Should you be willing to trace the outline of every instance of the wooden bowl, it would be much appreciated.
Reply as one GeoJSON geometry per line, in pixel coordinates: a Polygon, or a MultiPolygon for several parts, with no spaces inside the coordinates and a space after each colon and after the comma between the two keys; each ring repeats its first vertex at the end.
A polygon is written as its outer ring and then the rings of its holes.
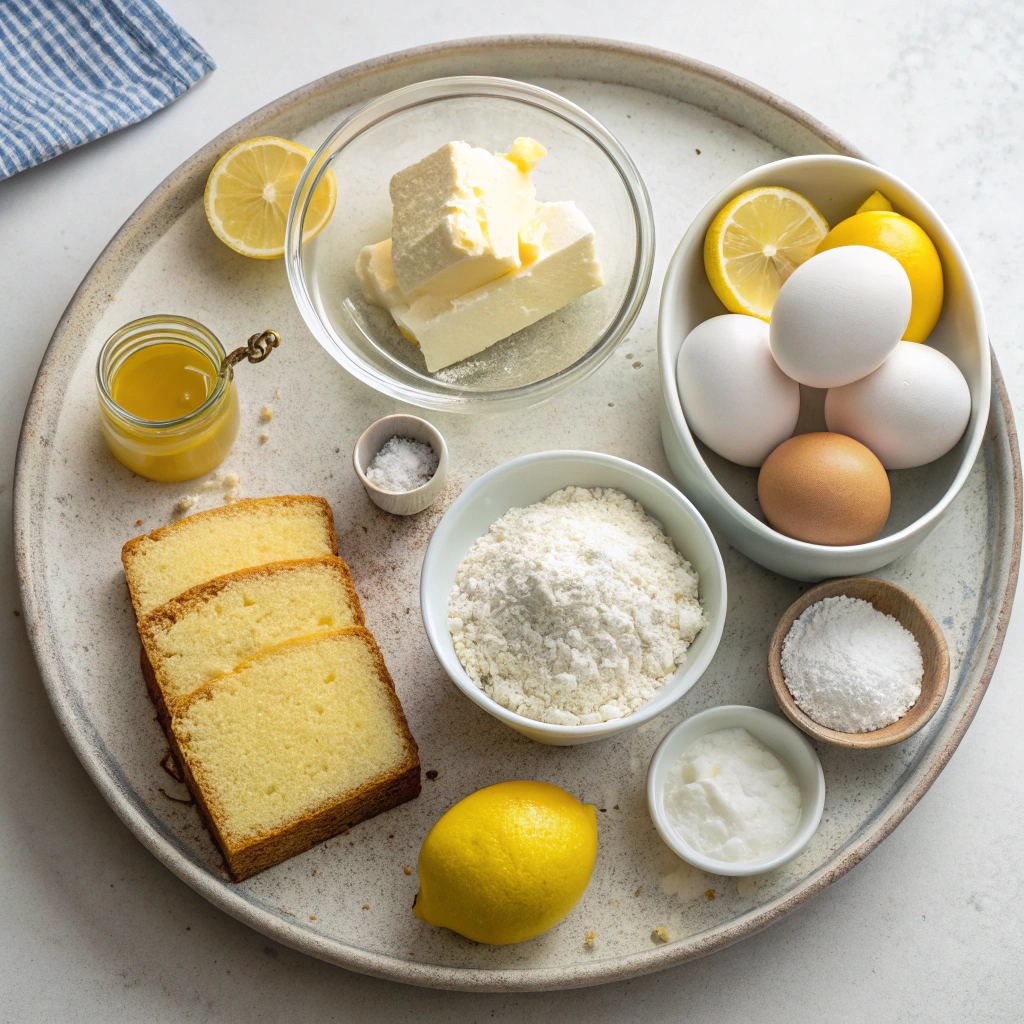
{"type": "Polygon", "coordinates": [[[949,656],[945,639],[940,628],[923,604],[902,588],[884,580],[867,577],[851,577],[826,581],[812,588],[788,608],[775,630],[770,643],[768,658],[769,678],[776,701],[787,717],[805,733],[824,742],[851,749],[868,749],[888,746],[905,740],[922,728],[938,709],[946,692],[949,674],[949,656]],[[880,611],[893,617],[912,633],[920,646],[924,669],[921,693],[916,703],[897,721],[883,728],[864,733],[845,733],[828,728],[815,722],[797,705],[784,680],[781,665],[782,645],[795,620],[809,607],[823,598],[846,596],[867,601],[880,611]]]}

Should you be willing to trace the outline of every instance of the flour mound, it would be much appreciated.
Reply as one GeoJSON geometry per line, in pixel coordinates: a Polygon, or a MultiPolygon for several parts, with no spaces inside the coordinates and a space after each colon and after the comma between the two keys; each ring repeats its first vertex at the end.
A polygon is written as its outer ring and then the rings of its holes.
{"type": "Polygon", "coordinates": [[[497,703],[529,719],[560,725],[592,724],[626,716],[649,702],[680,663],[705,622],[698,596],[698,576],[640,504],[615,489],[568,487],[529,507],[509,509],[472,547],[460,565],[449,597],[448,624],[457,654],[470,677],[497,703]]]}

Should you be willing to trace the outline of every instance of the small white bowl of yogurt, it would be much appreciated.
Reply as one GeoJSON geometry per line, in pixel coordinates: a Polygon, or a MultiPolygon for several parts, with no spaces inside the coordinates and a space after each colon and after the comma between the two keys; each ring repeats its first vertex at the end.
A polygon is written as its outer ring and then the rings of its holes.
{"type": "Polygon", "coordinates": [[[654,824],[666,844],[682,859],[708,873],[729,876],[747,876],[765,874],[789,862],[807,847],[822,817],[825,793],[824,775],[818,756],[806,738],[786,720],[766,711],[744,705],[727,705],[706,710],[681,722],[663,738],[650,763],[647,785],[648,806],[654,824]]]}

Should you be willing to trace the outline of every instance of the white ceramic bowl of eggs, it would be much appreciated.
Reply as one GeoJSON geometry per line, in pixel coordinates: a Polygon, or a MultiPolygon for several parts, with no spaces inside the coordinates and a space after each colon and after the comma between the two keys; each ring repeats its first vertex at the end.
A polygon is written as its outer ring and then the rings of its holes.
{"type": "Polygon", "coordinates": [[[871,572],[913,550],[936,526],[963,485],[977,456],[988,419],[991,383],[989,350],[983,310],[973,277],[958,244],[934,210],[907,184],[873,164],[838,155],[811,155],[780,160],[748,172],[712,199],[693,220],[669,264],[662,295],[659,319],[659,359],[662,388],[661,427],[666,456],[681,487],[707,519],[739,550],[768,569],[805,581],[871,572]],[[707,280],[703,253],[705,237],[718,211],[737,195],[760,186],[782,186],[806,196],[833,227],[849,216],[876,190],[888,199],[894,210],[918,224],[935,244],[943,270],[944,300],[939,320],[923,344],[899,341],[879,368],[871,339],[909,314],[909,282],[891,256],[858,245],[823,251],[800,266],[783,286],[772,312],[772,325],[742,316],[695,331],[682,360],[679,353],[694,328],[727,313],[707,280]],[[758,466],[789,435],[829,430],[857,436],[886,467],[892,502],[879,535],[867,542],[810,543],[772,529],[758,501],[758,466]],[[816,364],[821,339],[847,331],[852,332],[848,363],[833,356],[816,364]],[[688,386],[690,424],[680,394],[679,377],[697,368],[708,376],[703,386],[688,386]],[[965,383],[969,391],[970,409],[964,429],[965,383]]]}

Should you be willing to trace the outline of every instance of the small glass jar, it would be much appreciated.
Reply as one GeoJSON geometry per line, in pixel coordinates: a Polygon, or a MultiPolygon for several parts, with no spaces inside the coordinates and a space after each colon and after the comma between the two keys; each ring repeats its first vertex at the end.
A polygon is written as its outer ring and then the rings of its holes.
{"type": "Polygon", "coordinates": [[[133,472],[152,480],[167,482],[188,480],[201,476],[221,464],[235,441],[239,426],[239,408],[232,367],[218,338],[199,322],[178,315],[154,315],[130,322],[114,333],[103,346],[97,364],[97,385],[104,438],[112,454],[133,472]],[[178,344],[192,348],[217,369],[213,386],[204,402],[196,409],[176,419],[153,421],[139,418],[118,405],[112,397],[114,379],[127,358],[145,348],[156,344],[178,344]]]}

